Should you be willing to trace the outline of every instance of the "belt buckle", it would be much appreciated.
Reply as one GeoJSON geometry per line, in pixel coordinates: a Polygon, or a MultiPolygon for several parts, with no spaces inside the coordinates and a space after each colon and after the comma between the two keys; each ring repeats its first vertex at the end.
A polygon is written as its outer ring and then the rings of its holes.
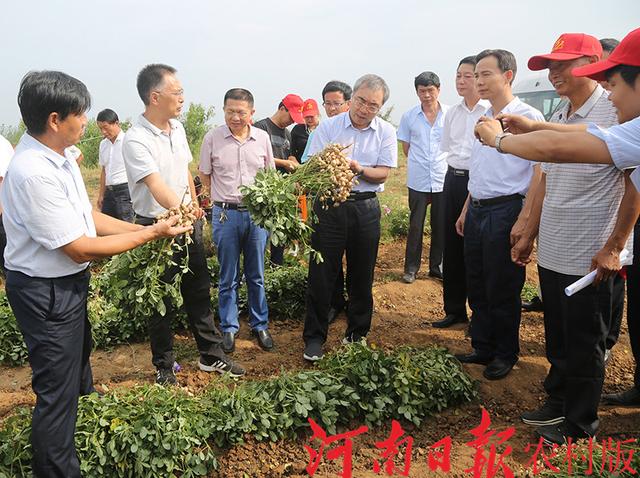
{"type": "Polygon", "coordinates": [[[482,200],[478,199],[471,198],[471,202],[472,206],[476,207],[480,207],[482,206],[481,201],[482,200]]]}
{"type": "Polygon", "coordinates": [[[459,176],[465,176],[465,171],[460,169],[454,169],[454,175],[459,176]]]}

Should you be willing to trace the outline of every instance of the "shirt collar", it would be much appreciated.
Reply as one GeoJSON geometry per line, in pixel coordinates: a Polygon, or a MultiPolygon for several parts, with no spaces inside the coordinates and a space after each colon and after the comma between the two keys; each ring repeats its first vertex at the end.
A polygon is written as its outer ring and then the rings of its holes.
{"type": "Polygon", "coordinates": [[[470,113],[474,113],[477,109],[482,108],[486,110],[488,107],[484,100],[480,99],[474,106],[473,109],[469,109],[467,106],[464,98],[462,98],[460,102],[461,107],[466,111],[470,113]]]}
{"type": "Polygon", "coordinates": [[[47,146],[42,143],[28,133],[24,133],[21,139],[20,143],[22,143],[28,148],[36,149],[43,153],[44,156],[56,166],[60,168],[64,165],[65,162],[71,162],[71,160],[65,156],[61,155],[47,146]]]}
{"type": "Polygon", "coordinates": [[[364,131],[370,128],[374,130],[375,132],[379,127],[379,120],[378,116],[375,116],[367,128],[361,129],[355,127],[352,123],[350,118],[349,111],[342,113],[344,116],[344,122],[343,124],[345,129],[351,127],[360,131],[364,131]]]}
{"type": "MultiPolygon", "coordinates": [[[[504,106],[502,110],[497,113],[509,113],[513,111],[521,102],[521,100],[516,96],[506,105],[504,106]]],[[[487,110],[487,116],[493,117],[497,114],[494,111],[492,106],[490,106],[487,110]]]]}
{"type": "MultiPolygon", "coordinates": [[[[233,137],[233,134],[228,126],[226,124],[222,126],[223,130],[223,136],[226,138],[233,137]]],[[[257,139],[255,135],[256,129],[253,125],[249,125],[249,135],[247,139],[251,139],[255,140],[257,139]]]]}
{"type": "MultiPolygon", "coordinates": [[[[574,114],[583,118],[587,117],[596,104],[600,98],[607,91],[598,83],[592,94],[582,106],[574,112],[574,114]]],[[[568,103],[566,107],[568,112],[570,104],[568,103]]]]}
{"type": "Polygon", "coordinates": [[[118,134],[114,142],[114,144],[123,140],[125,135],[124,131],[121,130],[118,134]]]}
{"type": "MultiPolygon", "coordinates": [[[[138,124],[144,127],[153,133],[154,135],[159,136],[163,134],[166,135],[167,133],[153,124],[142,114],[138,117],[138,124]]],[[[170,126],[172,131],[177,128],[177,123],[176,125],[177,120],[173,119],[169,119],[170,126]]]]}

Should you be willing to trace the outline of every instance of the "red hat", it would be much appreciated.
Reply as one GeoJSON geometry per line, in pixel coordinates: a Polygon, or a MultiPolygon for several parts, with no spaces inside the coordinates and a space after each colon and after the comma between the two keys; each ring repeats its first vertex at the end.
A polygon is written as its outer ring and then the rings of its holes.
{"type": "Polygon", "coordinates": [[[303,103],[304,104],[303,100],[300,96],[293,94],[289,94],[283,98],[282,102],[287,109],[291,117],[295,123],[299,124],[303,124],[304,120],[302,114],[303,103]]]}
{"type": "Polygon", "coordinates": [[[575,68],[571,71],[574,76],[586,76],[599,81],[606,80],[606,71],[619,65],[640,66],[640,27],[629,33],[614,50],[608,58],[595,63],[575,68]]]}
{"type": "Polygon", "coordinates": [[[302,110],[302,114],[305,118],[309,116],[315,116],[319,115],[319,110],[317,102],[313,99],[308,99],[304,101],[304,104],[302,110]]]}
{"type": "Polygon", "coordinates": [[[590,35],[579,33],[564,33],[555,41],[551,54],[533,56],[529,59],[528,64],[529,69],[535,71],[547,68],[550,60],[561,61],[571,60],[585,56],[597,56],[599,60],[602,55],[602,47],[598,39],[590,35]]]}

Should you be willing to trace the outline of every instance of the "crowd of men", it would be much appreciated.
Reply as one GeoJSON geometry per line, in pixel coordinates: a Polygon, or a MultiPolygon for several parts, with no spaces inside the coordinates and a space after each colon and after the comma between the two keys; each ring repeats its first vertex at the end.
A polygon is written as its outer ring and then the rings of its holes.
{"type": "MultiPolygon", "coordinates": [[[[177,263],[188,253],[189,270],[180,284],[188,320],[198,348],[200,370],[242,376],[245,369],[230,359],[240,325],[237,297],[241,280],[247,282],[249,326],[262,350],[273,350],[264,280],[268,232],[254,224],[239,191],[263,168],[276,168],[287,175],[331,142],[349,146],[350,166],[358,180],[346,202],[326,209],[313,204],[317,219],[311,241],[325,261],[309,263],[303,358],[312,362],[322,358],[329,325],[344,309],[346,317],[344,343],[366,342],[373,315],[372,287],[380,237],[379,194],[397,162],[398,140],[407,159],[407,182],[410,217],[402,281],[413,284],[421,267],[425,216],[430,204],[431,243],[427,275],[443,281],[444,318],[432,324],[440,328],[469,323],[472,350],[456,357],[463,363],[484,365],[484,378],[495,381],[509,375],[519,358],[520,296],[536,239],[547,354],[551,367],[543,385],[548,398],[538,410],[523,412],[522,417],[549,444],[596,435],[607,351],[616,341],[623,308],[624,283],[619,276],[621,251],[639,246],[640,172],[630,173],[640,162],[640,30],[633,31],[604,60],[601,42],[588,34],[563,33],[549,52],[529,59],[530,70],[548,69],[550,82],[565,101],[547,123],[540,112],[514,96],[511,88],[518,68],[513,53],[498,48],[460,59],[454,84],[462,100],[450,107],[439,103],[440,79],[434,72],[421,72],[413,81],[419,104],[403,114],[398,131],[378,114],[391,95],[385,80],[374,74],[363,75],[351,86],[341,81],[329,81],[320,94],[327,118],[321,121],[317,101],[290,94],[283,98],[273,116],[254,122],[254,97],[248,89],[232,88],[224,95],[224,124],[205,134],[198,162],[202,187],[210,195],[212,232],[220,266],[218,290],[221,334],[216,327],[210,299],[211,289],[203,243],[202,209],[193,227],[176,227],[176,220],[154,220],[167,209],[196,200],[196,187],[188,166],[193,158],[179,117],[185,96],[176,69],[164,64],[149,64],[138,73],[137,87],[144,111],[125,134],[114,111],[106,108],[96,118],[103,136],[99,154],[101,177],[96,210],[91,206],[75,156],[68,149],[81,139],[92,100],[83,82],[55,70],[28,73],[21,82],[18,103],[27,131],[15,149],[1,141],[2,219],[7,242],[4,254],[7,295],[27,345],[36,399],[32,430],[34,476],[80,477],[79,461],[73,444],[78,396],[94,392],[90,362],[91,334],[86,310],[90,261],[126,251],[160,237],[194,238],[175,258],[177,263]],[[564,288],[594,268],[597,272],[595,283],[569,298],[564,288]]],[[[637,367],[633,388],[603,397],[606,404],[640,407],[640,268],[637,260],[627,270],[629,332],[637,367]]],[[[149,320],[149,335],[158,384],[176,384],[170,314],[157,312],[149,320]]],[[[271,248],[270,258],[275,266],[283,263],[285,248],[271,248]]],[[[162,278],[170,282],[177,272],[176,265],[162,278]]]]}

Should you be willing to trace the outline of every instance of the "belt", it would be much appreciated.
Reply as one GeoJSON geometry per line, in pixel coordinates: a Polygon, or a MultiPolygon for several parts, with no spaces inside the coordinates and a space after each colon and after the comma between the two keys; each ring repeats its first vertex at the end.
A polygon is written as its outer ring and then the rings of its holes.
{"type": "Polygon", "coordinates": [[[524,196],[520,194],[510,194],[512,195],[502,196],[486,199],[477,199],[471,198],[470,201],[471,205],[475,207],[480,207],[494,205],[503,203],[518,199],[523,200],[524,196]]]}
{"type": "Polygon", "coordinates": [[[352,192],[347,199],[347,201],[357,201],[369,199],[377,197],[376,192],[352,192]]]}
{"type": "Polygon", "coordinates": [[[110,185],[106,185],[105,188],[110,191],[122,190],[123,189],[128,189],[128,183],[120,183],[122,184],[110,185]]]}
{"type": "Polygon", "coordinates": [[[469,171],[464,169],[459,169],[448,166],[448,172],[456,176],[461,176],[468,177],[469,173],[469,171]]]}
{"type": "Polygon", "coordinates": [[[230,210],[247,211],[247,206],[242,204],[231,203],[215,201],[213,203],[214,207],[215,206],[230,210]]]}

